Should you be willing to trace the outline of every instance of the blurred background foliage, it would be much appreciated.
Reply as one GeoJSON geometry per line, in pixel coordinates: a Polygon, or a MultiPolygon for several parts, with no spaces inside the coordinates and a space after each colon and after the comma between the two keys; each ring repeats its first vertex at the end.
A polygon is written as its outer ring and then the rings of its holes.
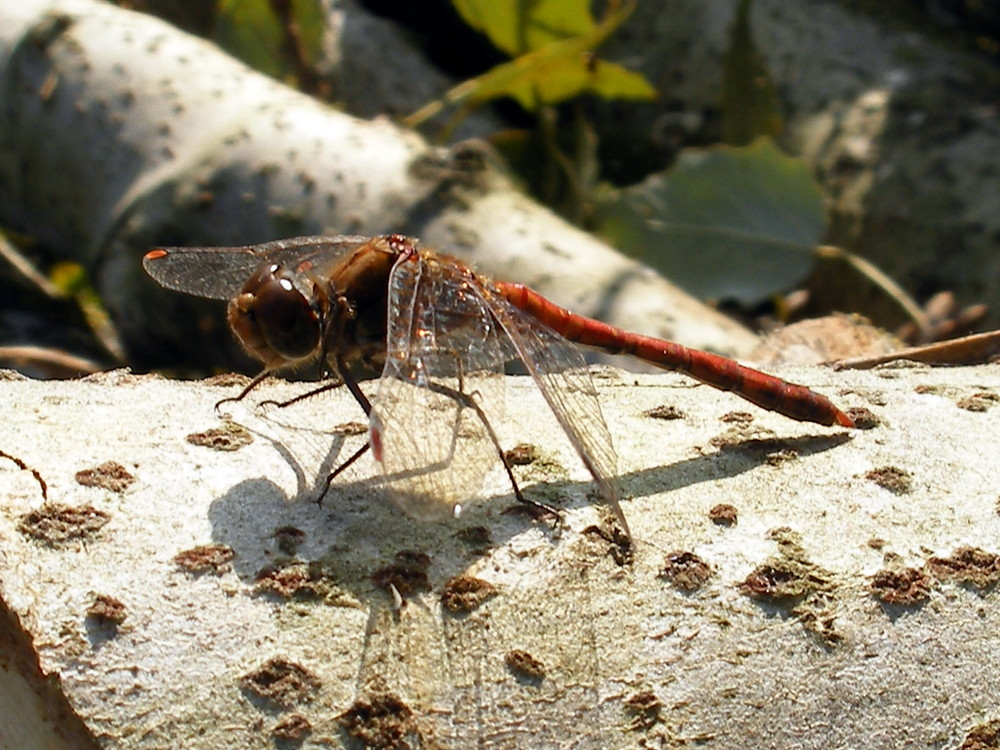
{"type": "MultiPolygon", "coordinates": [[[[506,126],[489,138],[525,190],[563,216],[597,234],[702,298],[753,304],[795,284],[809,272],[813,250],[825,230],[822,193],[802,162],[781,153],[772,140],[782,132],[779,102],[754,41],[750,20],[752,0],[742,0],[733,23],[717,117],[700,142],[682,143],[661,161],[617,170],[605,163],[606,152],[587,112],[595,101],[619,101],[627,116],[628,103],[649,102],[657,97],[657,88],[639,73],[600,57],[600,45],[627,21],[635,0],[613,0],[595,5],[591,0],[440,0],[415,4],[370,0],[364,4],[373,12],[389,15],[410,29],[430,58],[462,81],[402,120],[435,140],[446,142],[458,122],[480,107],[494,106],[506,126]],[[444,127],[437,125],[441,112],[449,116],[444,127]]],[[[335,98],[316,69],[321,57],[324,0],[218,0],[212,14],[195,13],[184,21],[185,8],[156,3],[159,12],[211,38],[251,66],[321,98],[335,98]]],[[[155,1],[120,3],[149,10],[155,1]]]]}
{"type": "MultiPolygon", "coordinates": [[[[827,311],[790,304],[820,258],[824,284],[852,284],[860,274],[914,322],[915,339],[929,336],[918,305],[879,271],[848,253],[820,247],[828,225],[823,191],[804,162],[781,151],[782,107],[756,42],[751,22],[752,0],[740,0],[731,23],[718,104],[708,112],[674,112],[673,127],[646,142],[595,127],[594,113],[603,107],[627,121],[631,108],[655,106],[669,112],[669,90],[622,64],[600,58],[600,46],[627,22],[637,0],[422,0],[416,3],[391,0],[353,0],[369,11],[398,23],[425,57],[458,83],[399,121],[438,142],[450,143],[459,124],[474,112],[488,110],[500,125],[488,138],[523,189],[560,214],[657,270],[695,295],[725,307],[756,327],[827,311]]],[[[340,0],[117,0],[117,5],[153,14],[213,41],[254,68],[337,106],[337,92],[329,75],[330,16],[340,0]]],[[[41,275],[34,294],[57,304],[63,324],[90,330],[94,342],[82,349],[100,361],[121,361],[121,345],[81,269],[63,265],[41,275]]],[[[1000,4],[978,0],[884,0],[871,13],[891,13],[917,26],[961,27],[970,43],[989,55],[997,55],[1000,26],[1000,4]]]]}

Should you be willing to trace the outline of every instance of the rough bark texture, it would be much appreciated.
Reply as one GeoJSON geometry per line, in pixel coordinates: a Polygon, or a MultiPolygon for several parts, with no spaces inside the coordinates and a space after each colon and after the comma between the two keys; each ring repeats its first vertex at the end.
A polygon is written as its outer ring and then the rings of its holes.
{"type": "MultiPolygon", "coordinates": [[[[321,468],[350,454],[365,438],[337,425],[359,419],[358,406],[344,392],[261,415],[249,405],[231,409],[254,441],[213,413],[213,404],[238,386],[110,374],[80,382],[0,381],[5,413],[0,446],[28,468],[0,459],[0,598],[14,617],[0,621],[27,638],[1,637],[3,674],[20,674],[38,664],[103,748],[267,748],[282,734],[304,733],[304,747],[339,747],[364,734],[373,746],[468,747],[604,748],[697,746],[711,748],[958,747],[971,730],[999,717],[1000,670],[998,593],[1000,378],[996,366],[944,370],[899,365],[865,373],[802,369],[782,373],[832,396],[841,406],[870,409],[876,426],[854,431],[794,423],[681,378],[597,371],[598,388],[617,447],[635,558],[623,563],[592,525],[607,529],[608,514],[591,496],[591,485],[528,380],[510,379],[507,421],[497,426],[503,444],[534,443],[543,457],[516,470],[529,495],[567,507],[564,531],[508,511],[513,501],[501,472],[490,476],[483,498],[453,522],[420,525],[399,514],[378,489],[367,457],[336,483],[322,508],[312,503],[321,468]],[[681,410],[676,419],[653,418],[646,411],[669,404],[681,410]],[[46,505],[31,468],[49,485],[46,505]],[[397,610],[388,583],[404,596],[397,610]]],[[[6,702],[0,704],[0,744],[17,745],[17,728],[40,720],[6,702]]],[[[297,388],[279,382],[256,393],[259,399],[287,397],[297,388]]]]}

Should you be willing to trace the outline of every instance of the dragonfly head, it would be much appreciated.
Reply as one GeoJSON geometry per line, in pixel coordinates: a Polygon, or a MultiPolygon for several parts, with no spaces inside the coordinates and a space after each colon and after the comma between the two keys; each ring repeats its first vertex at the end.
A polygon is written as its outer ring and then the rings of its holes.
{"type": "Polygon", "coordinates": [[[269,367],[275,367],[305,359],[316,353],[321,343],[323,310],[321,295],[305,274],[291,272],[279,263],[268,262],[261,265],[243,288],[242,292],[228,304],[228,321],[234,332],[246,349],[269,367]],[[303,283],[309,284],[309,289],[300,288],[303,283]]]}

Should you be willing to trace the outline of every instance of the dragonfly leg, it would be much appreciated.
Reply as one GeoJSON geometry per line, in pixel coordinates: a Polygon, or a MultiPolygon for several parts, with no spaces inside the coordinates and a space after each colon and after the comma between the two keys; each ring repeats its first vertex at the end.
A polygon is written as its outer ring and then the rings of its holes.
{"type": "MultiPolygon", "coordinates": [[[[485,428],[508,477],[517,501],[527,506],[543,511],[552,515],[556,518],[559,525],[563,525],[564,521],[563,516],[560,510],[550,505],[526,497],[521,490],[495,432],[485,413],[473,396],[462,391],[451,388],[438,383],[432,383],[429,387],[432,391],[452,398],[462,406],[473,410],[485,428]]],[[[463,380],[459,377],[460,387],[463,380]]]]}
{"type": "MultiPolygon", "coordinates": [[[[274,404],[279,408],[283,408],[295,403],[319,394],[345,385],[368,416],[371,411],[371,403],[361,389],[342,356],[338,355],[335,359],[339,377],[335,382],[329,383],[283,402],[269,401],[261,402],[261,406],[268,404],[274,404]]],[[[344,462],[327,475],[322,491],[316,500],[317,505],[322,505],[332,483],[336,478],[369,450],[371,442],[367,442],[344,462]]]]}
{"type": "Polygon", "coordinates": [[[253,390],[269,376],[274,370],[266,368],[252,379],[250,383],[242,390],[238,396],[233,397],[229,397],[222,399],[215,404],[215,409],[217,412],[223,404],[240,402],[253,390]]]}
{"type": "Polygon", "coordinates": [[[270,399],[260,402],[259,406],[274,406],[278,408],[284,408],[309,398],[340,387],[345,384],[341,378],[334,381],[323,385],[296,396],[292,398],[281,402],[270,399]]]}
{"type": "Polygon", "coordinates": [[[38,471],[28,466],[20,459],[1,450],[0,451],[0,458],[4,458],[10,460],[21,470],[30,472],[39,485],[41,490],[42,497],[44,501],[48,501],[48,491],[47,484],[38,471]]]}
{"type": "Polygon", "coordinates": [[[369,450],[371,443],[366,441],[364,445],[355,452],[352,456],[327,475],[323,490],[315,502],[321,506],[328,492],[333,481],[345,470],[349,467],[369,450]]]}
{"type": "MultiPolygon", "coordinates": [[[[266,400],[261,402],[260,406],[270,405],[279,408],[284,408],[320,394],[343,386],[347,388],[368,416],[371,411],[371,405],[369,400],[361,390],[356,380],[350,372],[342,358],[337,357],[337,367],[339,371],[335,373],[336,379],[331,382],[305,392],[285,401],[266,400]]],[[[245,392],[237,398],[228,400],[238,400],[243,398],[245,392]]]]}
{"type": "MultiPolygon", "coordinates": [[[[361,406],[366,415],[370,415],[372,408],[370,401],[361,389],[342,356],[338,354],[336,358],[336,366],[339,371],[341,380],[337,385],[345,385],[361,406]]],[[[333,482],[337,477],[370,449],[371,443],[367,442],[342,464],[327,475],[323,491],[316,500],[317,504],[321,505],[333,482]]],[[[319,391],[314,391],[308,394],[299,398],[314,394],[319,391]]]]}
{"type": "Polygon", "coordinates": [[[342,356],[338,354],[336,357],[336,364],[340,378],[349,391],[364,411],[365,415],[370,417],[372,409],[371,402],[361,389],[355,377],[354,377],[342,356]]]}

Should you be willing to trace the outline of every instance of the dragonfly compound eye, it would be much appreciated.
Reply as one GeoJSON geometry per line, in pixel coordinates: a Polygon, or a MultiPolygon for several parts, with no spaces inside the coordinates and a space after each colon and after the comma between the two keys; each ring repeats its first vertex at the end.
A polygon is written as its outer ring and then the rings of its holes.
{"type": "Polygon", "coordinates": [[[295,286],[290,279],[279,276],[280,266],[268,265],[259,270],[246,285],[243,292],[229,304],[229,321],[237,335],[248,350],[270,365],[276,359],[291,361],[302,359],[313,353],[319,345],[321,333],[319,315],[310,302],[295,286]]]}

